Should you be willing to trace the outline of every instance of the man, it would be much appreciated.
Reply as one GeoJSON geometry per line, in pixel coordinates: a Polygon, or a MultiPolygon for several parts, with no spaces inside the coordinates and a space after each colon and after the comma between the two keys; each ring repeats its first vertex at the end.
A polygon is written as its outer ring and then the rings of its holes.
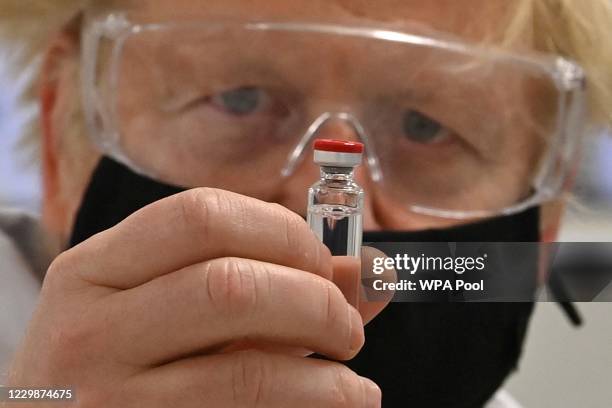
{"type": "Polygon", "coordinates": [[[361,139],[369,150],[368,165],[356,176],[367,192],[363,229],[383,232],[382,240],[448,240],[535,241],[554,235],[559,215],[559,187],[567,173],[557,174],[548,157],[561,134],[581,131],[578,105],[565,106],[578,116],[563,117],[557,87],[571,95],[581,96],[581,69],[570,63],[561,67],[519,54],[540,47],[541,32],[507,36],[523,5],[478,0],[469,6],[452,1],[352,2],[208,2],[205,7],[192,0],[90,6],[51,41],[43,67],[41,91],[45,193],[44,220],[61,244],[75,246],[57,257],[46,275],[40,301],[26,338],[14,360],[11,385],[70,384],[77,389],[79,401],[91,406],[380,406],[382,393],[386,406],[483,406],[516,365],[532,304],[392,304],[366,328],[366,347],[362,325],[380,312],[384,304],[356,300],[358,265],[348,259],[333,257],[304,224],[305,194],[318,172],[305,158],[313,138],[361,139]],[[492,38],[507,43],[510,52],[484,53],[478,45],[492,38]],[[74,104],[81,99],[88,128],[74,133],[74,104]],[[549,72],[562,68],[572,81],[562,83],[549,72]],[[95,150],[84,136],[86,132],[98,144],[95,150]],[[304,358],[312,352],[328,359],[304,358]]]}

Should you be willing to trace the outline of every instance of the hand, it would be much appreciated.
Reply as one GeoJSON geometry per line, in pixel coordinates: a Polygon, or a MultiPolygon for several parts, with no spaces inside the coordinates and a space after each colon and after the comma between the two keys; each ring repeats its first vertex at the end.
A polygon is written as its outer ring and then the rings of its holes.
{"type": "MultiPolygon", "coordinates": [[[[11,386],[68,386],[74,388],[78,407],[288,407],[361,407],[380,406],[380,391],[372,381],[359,377],[340,363],[306,358],[295,350],[315,352],[337,360],[351,359],[364,343],[362,315],[349,303],[335,281],[356,301],[359,271],[348,259],[333,259],[327,248],[318,241],[301,217],[280,206],[219,190],[196,189],[159,201],[141,210],[113,228],[99,234],[59,256],[50,267],[42,289],[40,301],[24,341],[13,363],[9,379],[11,386]]],[[[369,320],[384,307],[384,303],[364,307],[364,319],[369,320]]]]}

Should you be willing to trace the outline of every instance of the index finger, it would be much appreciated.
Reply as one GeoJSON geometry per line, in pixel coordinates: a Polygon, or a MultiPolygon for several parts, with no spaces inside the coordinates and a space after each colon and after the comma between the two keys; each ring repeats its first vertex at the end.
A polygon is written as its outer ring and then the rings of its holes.
{"type": "Polygon", "coordinates": [[[196,263],[211,259],[230,256],[257,260],[281,265],[310,272],[329,279],[332,275],[331,253],[316,237],[302,218],[284,207],[226,191],[206,188],[201,188],[180,193],[149,205],[138,211],[114,227],[98,234],[61,255],[58,263],[70,266],[77,276],[89,283],[120,289],[133,288],[160,276],[196,263]]]}

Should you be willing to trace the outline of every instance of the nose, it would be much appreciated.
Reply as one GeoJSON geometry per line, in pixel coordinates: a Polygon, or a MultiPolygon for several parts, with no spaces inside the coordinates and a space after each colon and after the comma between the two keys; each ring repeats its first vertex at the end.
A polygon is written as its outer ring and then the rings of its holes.
{"type": "MultiPolygon", "coordinates": [[[[309,137],[307,146],[304,146],[304,150],[300,155],[302,160],[294,169],[283,185],[282,191],[276,199],[276,201],[288,208],[304,216],[306,215],[306,208],[308,188],[320,178],[320,167],[313,163],[313,142],[317,139],[326,139],[347,140],[363,142],[354,124],[343,115],[339,115],[334,117],[326,118],[309,137]]],[[[380,230],[381,226],[375,217],[374,204],[372,197],[374,190],[374,185],[367,168],[365,158],[362,164],[355,169],[355,181],[365,190],[365,197],[363,215],[363,227],[367,230],[380,230]]]]}
{"type": "Polygon", "coordinates": [[[319,129],[316,134],[316,138],[327,139],[345,140],[358,141],[362,142],[355,129],[354,125],[339,117],[332,117],[325,122],[319,129]]]}

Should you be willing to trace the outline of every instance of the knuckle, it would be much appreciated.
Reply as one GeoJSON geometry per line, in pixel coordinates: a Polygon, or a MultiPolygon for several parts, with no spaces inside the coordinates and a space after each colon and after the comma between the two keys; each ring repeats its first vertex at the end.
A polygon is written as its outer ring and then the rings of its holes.
{"type": "Polygon", "coordinates": [[[344,298],[342,294],[338,288],[330,282],[324,281],[321,283],[322,287],[322,301],[318,302],[321,307],[320,314],[320,320],[326,328],[331,329],[338,325],[346,316],[346,313],[339,312],[344,309],[341,304],[344,298]]]}
{"type": "Polygon", "coordinates": [[[300,239],[301,225],[302,220],[298,220],[290,213],[284,211],[281,213],[284,226],[285,237],[286,243],[288,247],[293,248],[297,250],[302,240],[300,239]]]}
{"type": "Polygon", "coordinates": [[[325,277],[325,271],[330,272],[329,267],[331,264],[331,254],[322,243],[320,243],[304,219],[296,213],[279,204],[274,204],[279,210],[278,215],[282,222],[282,228],[284,231],[284,244],[291,249],[291,253],[295,257],[294,261],[304,265],[308,265],[319,273],[322,271],[325,277]]]}
{"type": "Polygon", "coordinates": [[[285,234],[285,238],[287,246],[295,249],[299,249],[303,240],[304,234],[307,230],[304,220],[296,214],[282,206],[278,205],[282,210],[279,214],[282,220],[285,234]]]}
{"type": "Polygon", "coordinates": [[[49,285],[55,286],[59,284],[65,280],[68,274],[72,267],[70,262],[69,257],[66,253],[62,253],[55,258],[49,266],[45,276],[45,286],[51,286],[49,285]]]}
{"type": "Polygon", "coordinates": [[[235,360],[232,370],[232,376],[231,380],[234,405],[239,406],[259,407],[264,402],[265,389],[267,382],[267,376],[265,366],[266,363],[264,354],[252,350],[250,351],[242,351],[236,353],[235,360]]]}
{"type": "Polygon", "coordinates": [[[179,195],[179,204],[180,217],[187,228],[194,229],[199,238],[204,242],[210,237],[209,228],[210,222],[216,218],[221,211],[223,198],[220,190],[209,188],[200,188],[187,191],[179,195]]]}
{"type": "Polygon", "coordinates": [[[234,258],[221,258],[211,263],[211,266],[207,268],[206,275],[207,295],[210,300],[210,302],[217,311],[231,318],[239,318],[251,315],[257,306],[258,298],[256,281],[256,274],[254,269],[250,262],[234,258]]]}
{"type": "Polygon", "coordinates": [[[320,255],[317,250],[313,252],[312,241],[309,239],[312,233],[303,218],[291,211],[281,206],[282,210],[279,214],[280,218],[282,221],[282,227],[284,234],[284,244],[291,249],[291,253],[295,255],[296,259],[302,260],[306,260],[307,263],[318,265],[320,261],[320,255]]]}

